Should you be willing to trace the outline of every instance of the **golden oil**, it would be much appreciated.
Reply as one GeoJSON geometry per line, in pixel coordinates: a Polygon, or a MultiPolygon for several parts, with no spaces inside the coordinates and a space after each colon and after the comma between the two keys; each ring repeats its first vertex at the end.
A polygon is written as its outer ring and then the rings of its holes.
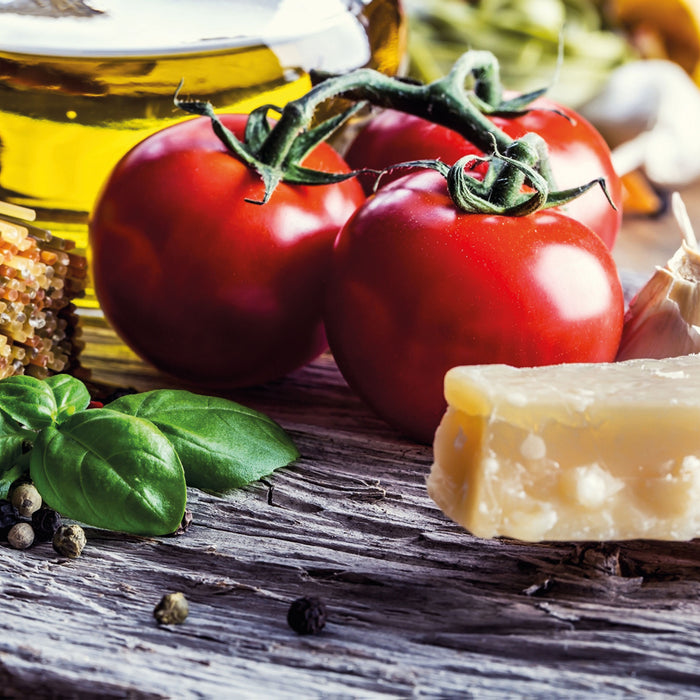
{"type": "MultiPolygon", "coordinates": [[[[315,69],[340,72],[368,65],[391,75],[399,69],[405,47],[405,25],[400,0],[148,0],[114,0],[43,4],[25,12],[21,0],[0,8],[0,198],[38,210],[37,223],[75,241],[80,252],[87,248],[87,219],[99,190],[119,158],[148,135],[188,116],[175,107],[173,98],[180,80],[184,81],[181,97],[210,101],[218,111],[246,112],[266,102],[281,107],[310,89],[309,71],[315,69]]],[[[91,288],[83,305],[96,307],[91,288]]]]}

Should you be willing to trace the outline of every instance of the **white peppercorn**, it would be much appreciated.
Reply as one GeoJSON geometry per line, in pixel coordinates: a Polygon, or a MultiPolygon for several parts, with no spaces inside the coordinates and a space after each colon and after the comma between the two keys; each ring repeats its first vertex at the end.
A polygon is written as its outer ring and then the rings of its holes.
{"type": "Polygon", "coordinates": [[[12,489],[10,500],[12,504],[17,510],[20,516],[25,517],[31,517],[33,513],[39,509],[42,504],[42,500],[41,496],[36,488],[33,484],[26,482],[18,485],[12,489]]]}
{"type": "Polygon", "coordinates": [[[22,550],[28,548],[33,544],[35,536],[32,526],[27,522],[19,522],[12,527],[8,533],[8,542],[13,548],[22,550]]]}

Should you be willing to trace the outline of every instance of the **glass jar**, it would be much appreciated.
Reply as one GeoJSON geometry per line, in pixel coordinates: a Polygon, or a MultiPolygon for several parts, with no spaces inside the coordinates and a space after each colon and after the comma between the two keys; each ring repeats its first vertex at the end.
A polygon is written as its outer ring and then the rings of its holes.
{"type": "MultiPolygon", "coordinates": [[[[41,4],[27,0],[0,0],[0,198],[38,210],[38,224],[75,241],[79,251],[87,248],[87,218],[101,186],[121,155],[148,135],[188,116],[174,107],[173,98],[179,82],[183,81],[182,97],[210,101],[218,111],[246,112],[266,102],[281,106],[310,89],[309,70],[316,69],[338,73],[367,65],[392,75],[398,71],[405,48],[405,25],[401,0],[147,0],[53,0],[41,4]]],[[[84,306],[98,306],[89,288],[84,306]]]]}

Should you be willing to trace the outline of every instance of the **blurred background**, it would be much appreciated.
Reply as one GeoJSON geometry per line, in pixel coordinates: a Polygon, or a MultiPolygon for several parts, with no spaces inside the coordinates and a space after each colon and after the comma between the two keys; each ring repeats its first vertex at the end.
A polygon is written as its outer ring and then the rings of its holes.
{"type": "MultiPolygon", "coordinates": [[[[522,92],[545,89],[549,98],[577,110],[598,128],[613,150],[614,165],[624,184],[624,220],[614,251],[621,273],[639,272],[630,288],[647,278],[656,265],[664,265],[680,243],[680,234],[667,205],[672,191],[682,190],[692,221],[700,219],[700,140],[695,136],[700,117],[700,0],[264,0],[0,0],[0,199],[34,208],[38,224],[77,243],[77,250],[88,255],[87,226],[92,205],[111,169],[127,150],[153,132],[189,116],[174,107],[173,96],[180,80],[184,80],[183,97],[210,101],[218,111],[249,111],[266,103],[282,106],[311,88],[311,70],[341,72],[364,66],[429,82],[445,75],[459,55],[470,49],[488,50],[498,58],[504,88],[522,92]]],[[[87,293],[79,302],[83,319],[100,326],[103,318],[88,279],[87,293]]]]}
{"type": "MultiPolygon", "coordinates": [[[[173,94],[181,78],[185,96],[210,101],[218,111],[248,111],[266,102],[281,106],[309,90],[311,69],[340,72],[367,65],[388,74],[400,73],[427,82],[446,74],[458,56],[470,49],[490,50],[499,59],[503,86],[516,92],[546,88],[549,98],[574,108],[595,124],[613,150],[616,170],[624,177],[626,217],[657,217],[665,213],[669,192],[694,185],[700,177],[700,140],[693,135],[700,118],[700,0],[266,0],[0,0],[0,199],[35,208],[41,225],[87,249],[86,222],[99,189],[114,165],[128,149],[154,131],[186,117],[173,106],[173,94]]],[[[97,306],[89,288],[83,306],[97,306]]]]}
{"type": "Polygon", "coordinates": [[[546,87],[548,96],[579,111],[597,126],[614,151],[616,169],[624,178],[626,193],[625,214],[658,214],[664,211],[667,192],[695,181],[700,175],[700,150],[692,134],[700,118],[700,96],[697,85],[700,74],[700,1],[690,0],[404,0],[409,30],[407,70],[410,75],[427,82],[447,72],[454,59],[467,49],[491,50],[499,59],[504,86],[512,90],[529,91],[546,87]]]}

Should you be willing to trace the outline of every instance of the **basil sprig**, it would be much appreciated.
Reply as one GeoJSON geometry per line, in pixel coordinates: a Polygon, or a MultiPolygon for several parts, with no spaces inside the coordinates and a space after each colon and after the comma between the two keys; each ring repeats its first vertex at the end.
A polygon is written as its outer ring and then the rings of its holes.
{"type": "Polygon", "coordinates": [[[99,409],[88,409],[90,395],[83,383],[69,375],[56,375],[43,380],[23,375],[0,380],[0,496],[6,496],[12,483],[27,472],[47,504],[67,517],[96,527],[142,535],[162,535],[172,533],[181,523],[187,499],[187,486],[221,494],[256,480],[293,461],[300,455],[290,438],[277,423],[260,413],[223,398],[208,397],[181,390],[158,390],[122,397],[99,409]]]}
{"type": "Polygon", "coordinates": [[[180,390],[158,391],[123,396],[108,405],[110,409],[149,420],[171,441],[182,461],[188,486],[215,493],[228,491],[264,477],[278,467],[295,459],[298,455],[289,438],[279,425],[258,412],[223,398],[203,396],[180,390]]]}

